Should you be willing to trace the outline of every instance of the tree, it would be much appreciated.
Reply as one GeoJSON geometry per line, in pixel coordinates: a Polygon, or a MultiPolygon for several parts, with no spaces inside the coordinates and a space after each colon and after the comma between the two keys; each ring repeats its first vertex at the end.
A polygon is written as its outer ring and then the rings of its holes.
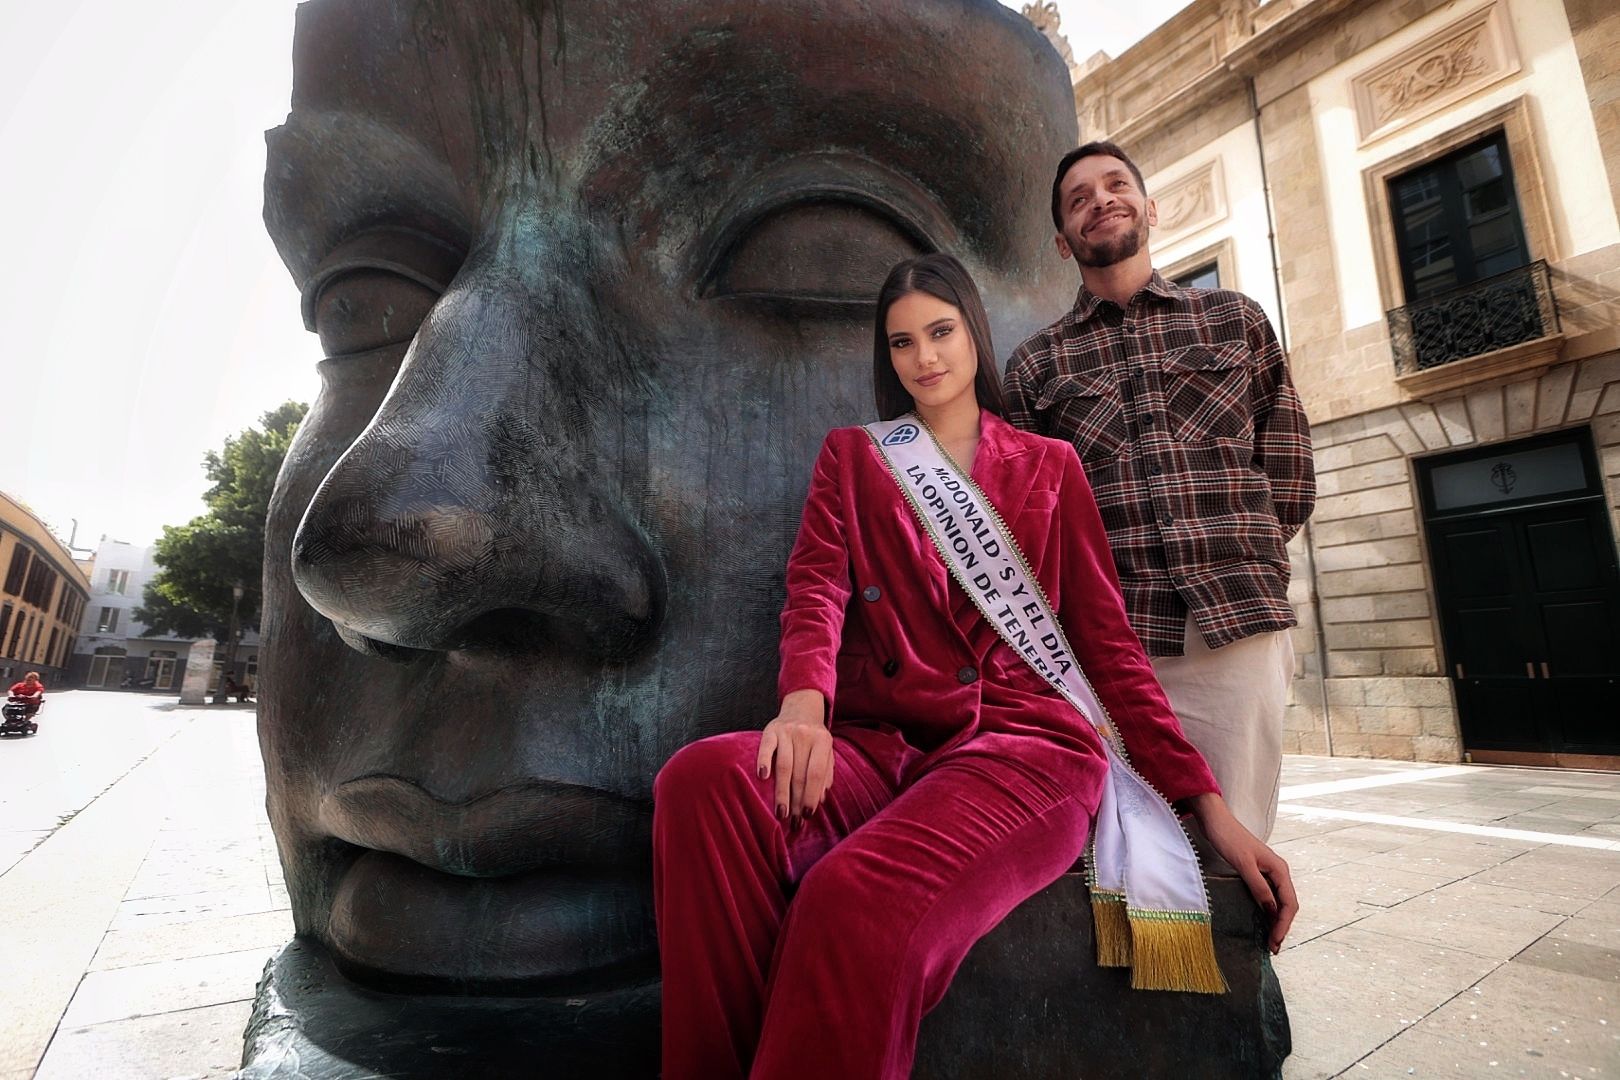
{"type": "Polygon", "coordinates": [[[309,406],[290,401],[262,415],[259,424],[227,439],[219,452],[209,451],[204,459],[205,471],[212,485],[204,496],[208,512],[181,526],[166,526],[153,554],[160,571],[147,585],[134,618],[146,625],[145,636],[164,634],[191,638],[209,636],[224,641],[233,605],[233,586],[244,587],[239,607],[240,627],[256,627],[260,607],[265,525],[273,484],[297,428],[309,406]]]}

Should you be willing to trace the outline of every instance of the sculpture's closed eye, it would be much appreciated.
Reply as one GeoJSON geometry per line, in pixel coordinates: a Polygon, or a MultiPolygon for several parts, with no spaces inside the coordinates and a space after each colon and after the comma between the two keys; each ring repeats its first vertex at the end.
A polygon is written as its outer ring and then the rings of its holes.
{"type": "Polygon", "coordinates": [[[409,342],[439,297],[437,292],[388,270],[356,270],[345,273],[326,283],[315,304],[316,331],[320,337],[325,355],[330,358],[350,356],[409,342]]]}
{"type": "Polygon", "coordinates": [[[734,231],[723,246],[705,278],[700,294],[713,298],[784,300],[805,304],[856,304],[869,307],[888,269],[897,261],[933,249],[920,233],[894,211],[868,200],[824,195],[771,209],[734,231]]]}

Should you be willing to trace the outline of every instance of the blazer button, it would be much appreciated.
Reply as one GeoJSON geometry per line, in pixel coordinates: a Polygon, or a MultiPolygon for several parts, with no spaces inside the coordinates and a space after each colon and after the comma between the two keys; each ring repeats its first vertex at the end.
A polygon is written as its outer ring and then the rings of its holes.
{"type": "Polygon", "coordinates": [[[863,599],[868,602],[876,602],[882,595],[879,587],[875,585],[868,585],[862,592],[863,599]]]}
{"type": "Polygon", "coordinates": [[[898,661],[894,659],[890,659],[883,664],[882,668],[883,674],[887,677],[892,677],[897,673],[899,666],[898,661]]]}
{"type": "Polygon", "coordinates": [[[964,666],[958,671],[957,676],[959,683],[966,685],[973,683],[977,678],[977,673],[974,667],[970,666],[964,666]]]}

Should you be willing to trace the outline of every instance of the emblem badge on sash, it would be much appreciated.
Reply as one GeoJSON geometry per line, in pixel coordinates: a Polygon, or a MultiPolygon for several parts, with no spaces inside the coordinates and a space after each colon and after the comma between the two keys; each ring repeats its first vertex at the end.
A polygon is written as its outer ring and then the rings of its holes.
{"type": "Polygon", "coordinates": [[[882,445],[890,446],[903,445],[913,441],[920,435],[919,428],[913,423],[903,423],[883,437],[882,445]]]}

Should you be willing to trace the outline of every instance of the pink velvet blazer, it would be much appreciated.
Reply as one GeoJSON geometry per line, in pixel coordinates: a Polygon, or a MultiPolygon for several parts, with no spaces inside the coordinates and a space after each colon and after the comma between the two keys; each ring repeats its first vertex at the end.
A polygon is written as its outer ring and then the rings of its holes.
{"type": "MultiPolygon", "coordinates": [[[[1080,770],[1077,780],[1100,784],[1104,759],[1100,736],[988,626],[948,571],[863,429],[851,426],[830,432],[817,458],[796,543],[787,567],[781,643],[780,694],[812,687],[827,697],[833,730],[891,725],[919,748],[943,751],[978,734],[995,732],[1032,737],[1018,752],[1080,770]]],[[[1011,529],[1054,608],[1093,688],[1124,738],[1134,766],[1170,801],[1219,790],[1200,753],[1187,742],[1126,616],[1109,545],[1089,485],[1072,445],[1018,430],[987,410],[971,475],[1011,529]]]]}

